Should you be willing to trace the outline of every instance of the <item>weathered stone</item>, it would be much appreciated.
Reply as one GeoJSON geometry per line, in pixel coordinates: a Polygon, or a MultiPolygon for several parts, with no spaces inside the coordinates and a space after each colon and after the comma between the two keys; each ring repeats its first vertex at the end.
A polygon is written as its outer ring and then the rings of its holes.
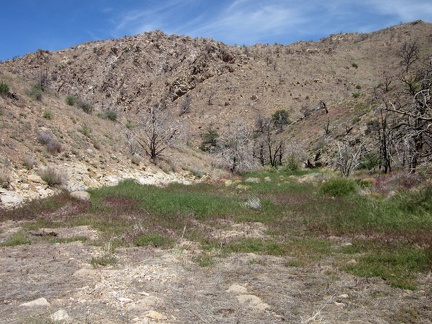
{"type": "Polygon", "coordinates": [[[265,303],[258,297],[254,295],[240,295],[236,297],[240,304],[242,304],[248,307],[249,308],[261,311],[264,311],[270,308],[270,305],[269,305],[265,303]]]}
{"type": "Polygon", "coordinates": [[[232,284],[227,291],[229,293],[243,294],[247,293],[247,288],[244,287],[238,284],[232,284]]]}
{"type": "Polygon", "coordinates": [[[68,314],[64,309],[61,309],[59,310],[50,316],[50,319],[55,322],[67,322],[71,321],[71,319],[68,314]]]}
{"type": "Polygon", "coordinates": [[[31,174],[29,176],[28,174],[27,180],[33,182],[33,183],[37,183],[44,184],[45,183],[39,175],[31,174]]]}
{"type": "Polygon", "coordinates": [[[259,183],[260,181],[260,179],[258,178],[251,177],[244,180],[246,181],[244,182],[249,183],[259,183]]]}
{"type": "Polygon", "coordinates": [[[72,197],[79,200],[88,201],[90,200],[90,194],[88,192],[84,191],[73,191],[75,192],[71,192],[70,195],[72,197]]]}
{"type": "Polygon", "coordinates": [[[49,307],[50,305],[50,303],[44,298],[40,298],[35,300],[21,304],[20,306],[29,307],[49,307]]]}
{"type": "Polygon", "coordinates": [[[158,312],[152,310],[148,312],[147,312],[146,316],[149,318],[156,320],[167,320],[167,316],[164,315],[158,312]]]}
{"type": "Polygon", "coordinates": [[[14,206],[18,205],[23,201],[23,197],[19,194],[15,192],[11,191],[7,191],[5,190],[4,192],[0,192],[0,200],[4,205],[9,206],[14,206]]]}

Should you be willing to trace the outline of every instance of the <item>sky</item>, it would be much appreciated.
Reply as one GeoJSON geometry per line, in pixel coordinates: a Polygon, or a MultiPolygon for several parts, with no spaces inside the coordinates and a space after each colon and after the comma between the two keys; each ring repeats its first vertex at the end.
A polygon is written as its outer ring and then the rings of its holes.
{"type": "Polygon", "coordinates": [[[3,1],[0,7],[0,61],[34,52],[39,49],[50,50],[59,50],[90,41],[116,38],[134,35],[154,30],[161,30],[168,34],[187,35],[193,37],[207,37],[232,45],[275,44],[288,44],[301,40],[306,41],[315,40],[342,32],[351,32],[366,33],[402,23],[420,20],[432,22],[432,0],[37,0],[21,0],[3,1]]]}

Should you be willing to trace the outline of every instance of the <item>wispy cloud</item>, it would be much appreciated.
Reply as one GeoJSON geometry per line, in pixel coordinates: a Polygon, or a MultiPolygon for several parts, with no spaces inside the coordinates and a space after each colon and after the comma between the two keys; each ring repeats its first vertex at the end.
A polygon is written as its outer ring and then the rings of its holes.
{"type": "Polygon", "coordinates": [[[229,43],[250,44],[269,40],[287,42],[300,39],[316,39],[335,32],[346,31],[368,32],[404,21],[409,21],[425,17],[432,17],[432,6],[429,0],[367,0],[360,2],[349,2],[342,0],[324,1],[320,0],[300,1],[274,0],[221,0],[212,2],[201,0],[173,0],[161,1],[151,0],[145,2],[145,7],[126,11],[115,17],[115,27],[113,31],[113,36],[122,36],[126,34],[136,34],[157,29],[161,29],[168,33],[185,34],[195,37],[209,37],[229,43]]]}

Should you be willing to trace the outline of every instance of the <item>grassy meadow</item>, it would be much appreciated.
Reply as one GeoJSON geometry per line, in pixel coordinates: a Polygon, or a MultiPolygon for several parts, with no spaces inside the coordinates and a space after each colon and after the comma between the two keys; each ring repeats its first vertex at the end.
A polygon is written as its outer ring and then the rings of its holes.
{"type": "Polygon", "coordinates": [[[199,246],[200,254],[194,259],[200,266],[209,267],[233,253],[252,253],[286,258],[286,267],[308,267],[330,256],[338,269],[362,277],[379,277],[387,281],[390,286],[415,290],[418,273],[427,273],[432,267],[432,186],[426,182],[426,176],[415,175],[379,176],[363,179],[341,178],[332,173],[320,171],[296,171],[268,170],[244,175],[229,183],[201,183],[190,185],[172,184],[163,188],[139,184],[132,180],[124,180],[116,186],[90,190],[91,198],[88,202],[73,199],[65,192],[43,200],[35,201],[18,208],[0,212],[0,221],[12,220],[23,221],[23,229],[2,242],[1,246],[13,246],[32,243],[35,239],[27,232],[43,228],[74,227],[85,225],[100,232],[98,240],[91,241],[79,236],[63,241],[49,236],[41,238],[50,242],[64,243],[76,240],[102,246],[106,252],[104,256],[88,261],[95,266],[116,265],[115,250],[120,247],[152,247],[164,249],[178,248],[187,249],[181,242],[187,241],[199,246]],[[264,230],[259,236],[241,235],[228,236],[214,234],[228,232],[236,224],[240,224],[240,228],[259,224],[264,230]]]}

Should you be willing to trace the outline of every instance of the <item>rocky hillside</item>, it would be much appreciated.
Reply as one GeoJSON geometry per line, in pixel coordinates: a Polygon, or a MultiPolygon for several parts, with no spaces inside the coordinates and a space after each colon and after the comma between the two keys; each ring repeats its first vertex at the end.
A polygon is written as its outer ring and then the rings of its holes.
{"type": "Polygon", "coordinates": [[[22,57],[0,63],[0,82],[10,88],[0,96],[1,129],[0,148],[3,201],[18,201],[25,197],[39,196],[51,191],[40,178],[41,170],[51,166],[64,170],[68,190],[76,190],[115,182],[122,178],[131,177],[146,179],[161,177],[168,181],[166,173],[174,171],[183,182],[207,174],[218,177],[226,175],[223,171],[216,171],[220,164],[212,157],[198,149],[202,141],[202,136],[212,129],[222,138],[230,135],[234,125],[242,124],[249,129],[255,129],[257,119],[271,117],[276,111],[287,110],[291,124],[276,134],[277,138],[300,151],[302,161],[316,156],[317,148],[325,141],[330,149],[322,150],[323,163],[328,163],[333,153],[331,141],[348,133],[355,139],[363,137],[367,124],[374,116],[369,102],[375,88],[390,77],[396,76],[401,67],[400,50],[404,43],[417,42],[422,57],[430,56],[432,45],[432,24],[418,21],[392,27],[369,34],[336,34],[316,42],[299,42],[287,45],[230,46],[210,39],[194,39],[185,36],[167,35],[159,31],[118,39],[86,43],[56,52],[40,50],[22,57]],[[155,166],[146,159],[145,155],[128,141],[129,129],[141,123],[141,115],[152,107],[163,108],[176,132],[181,135],[155,166]]]}

